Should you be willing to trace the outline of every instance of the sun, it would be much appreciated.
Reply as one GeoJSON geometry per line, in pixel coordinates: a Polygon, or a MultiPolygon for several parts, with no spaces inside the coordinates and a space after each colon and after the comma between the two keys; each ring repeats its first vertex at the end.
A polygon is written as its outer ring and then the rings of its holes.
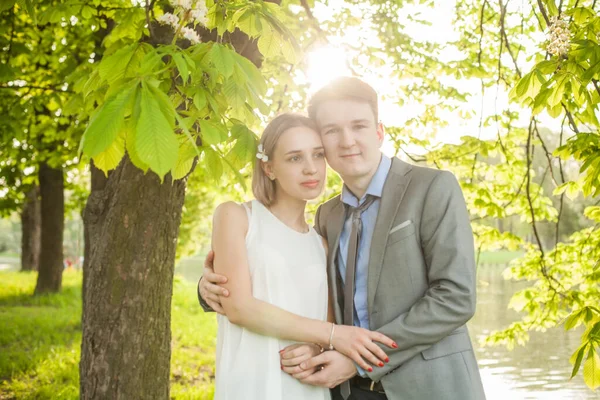
{"type": "Polygon", "coordinates": [[[310,91],[314,92],[335,78],[341,76],[347,76],[352,75],[347,63],[348,59],[344,50],[340,48],[329,46],[320,47],[308,53],[308,62],[307,77],[310,84],[310,91]]]}

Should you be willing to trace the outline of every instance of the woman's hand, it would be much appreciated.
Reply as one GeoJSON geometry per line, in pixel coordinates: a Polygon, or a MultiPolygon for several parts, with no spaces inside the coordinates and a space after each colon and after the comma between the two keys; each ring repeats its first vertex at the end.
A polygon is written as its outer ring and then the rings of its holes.
{"type": "Polygon", "coordinates": [[[336,325],[334,334],[332,340],[333,345],[336,350],[352,359],[359,366],[363,369],[371,372],[372,368],[368,362],[375,366],[383,367],[383,362],[389,362],[389,359],[383,350],[373,342],[378,342],[391,348],[397,348],[397,344],[391,339],[380,333],[357,327],[342,325],[336,325]]]}

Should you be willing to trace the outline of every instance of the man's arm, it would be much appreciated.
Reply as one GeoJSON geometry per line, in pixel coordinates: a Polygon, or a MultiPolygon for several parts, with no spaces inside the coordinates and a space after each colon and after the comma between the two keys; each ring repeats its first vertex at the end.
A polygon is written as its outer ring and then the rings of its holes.
{"type": "Polygon", "coordinates": [[[382,368],[378,368],[366,373],[373,381],[379,381],[384,375],[397,368],[420,352],[430,347],[467,322],[474,315],[476,302],[476,291],[474,249],[473,238],[469,216],[461,189],[455,177],[450,173],[444,171],[436,176],[430,186],[426,195],[420,227],[421,244],[428,272],[429,289],[409,310],[377,330],[394,340],[399,345],[398,349],[387,351],[391,361],[382,368]]]}
{"type": "Polygon", "coordinates": [[[213,267],[214,257],[214,252],[210,250],[205,259],[204,270],[203,275],[200,279],[197,286],[197,294],[200,305],[205,312],[216,312],[224,315],[225,313],[221,303],[220,296],[225,297],[229,296],[229,291],[221,286],[220,285],[227,283],[227,277],[214,273],[213,267]]]}

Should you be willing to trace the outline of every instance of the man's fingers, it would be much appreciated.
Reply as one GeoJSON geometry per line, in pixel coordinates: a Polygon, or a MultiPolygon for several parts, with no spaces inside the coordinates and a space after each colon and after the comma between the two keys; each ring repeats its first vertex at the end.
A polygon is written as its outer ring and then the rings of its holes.
{"type": "Polygon", "coordinates": [[[294,366],[286,367],[288,366],[283,366],[282,369],[282,371],[290,375],[292,375],[300,373],[304,371],[304,370],[301,369],[300,366],[294,366]]]}
{"type": "Polygon", "coordinates": [[[210,293],[214,294],[214,295],[227,297],[229,295],[229,291],[227,289],[223,288],[220,286],[210,283],[207,281],[204,285],[204,286],[207,291],[207,295],[210,293]]]}
{"type": "Polygon", "coordinates": [[[315,373],[318,369],[319,368],[315,368],[295,374],[292,375],[292,377],[298,380],[301,380],[307,378],[315,373]]]}
{"type": "Polygon", "coordinates": [[[313,357],[306,361],[301,363],[300,367],[304,370],[308,370],[316,367],[323,364],[327,364],[329,361],[329,357],[328,352],[324,352],[324,353],[318,355],[314,357],[313,357]]]}
{"type": "Polygon", "coordinates": [[[207,253],[207,255],[205,259],[205,267],[207,266],[212,268],[213,263],[214,259],[214,252],[215,251],[211,250],[207,253]]]}
{"type": "Polygon", "coordinates": [[[227,283],[228,279],[224,276],[219,274],[217,274],[211,271],[205,271],[203,276],[207,283],[216,284],[220,284],[227,283]]]}
{"type": "Polygon", "coordinates": [[[211,308],[213,310],[217,313],[222,315],[226,315],[225,312],[225,311],[220,304],[212,301],[206,301],[207,303],[211,308]]]}
{"type": "Polygon", "coordinates": [[[324,378],[325,374],[325,369],[318,371],[302,379],[299,379],[300,382],[311,385],[316,386],[323,386],[324,382],[325,382],[324,378]]]}
{"type": "Polygon", "coordinates": [[[313,356],[309,353],[304,353],[297,357],[290,359],[282,359],[281,361],[282,365],[287,366],[294,366],[299,365],[313,356]]]}

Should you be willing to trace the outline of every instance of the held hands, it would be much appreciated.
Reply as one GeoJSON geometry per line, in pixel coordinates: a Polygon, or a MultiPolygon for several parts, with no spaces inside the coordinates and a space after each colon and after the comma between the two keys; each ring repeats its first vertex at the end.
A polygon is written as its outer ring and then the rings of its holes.
{"type": "Polygon", "coordinates": [[[383,350],[373,342],[378,342],[392,348],[397,348],[397,344],[391,339],[380,333],[357,327],[344,325],[336,325],[334,334],[332,339],[332,343],[335,349],[351,359],[363,369],[370,372],[373,370],[370,364],[374,366],[383,367],[385,363],[389,362],[389,359],[383,350]]]}
{"type": "Polygon", "coordinates": [[[317,386],[332,388],[351,378],[357,374],[357,370],[355,364],[351,359],[336,351],[326,351],[294,367],[282,367],[283,371],[289,374],[293,377],[306,384],[317,386]]]}
{"type": "Polygon", "coordinates": [[[213,265],[214,257],[214,252],[211,250],[206,256],[203,275],[199,283],[199,292],[203,300],[216,312],[225,316],[225,312],[221,305],[220,296],[226,297],[229,296],[229,291],[218,285],[227,283],[227,277],[214,273],[213,265]]]}
{"type": "Polygon", "coordinates": [[[300,364],[320,354],[321,350],[320,346],[313,344],[301,343],[299,344],[294,344],[287,347],[280,351],[280,358],[281,368],[284,372],[288,373],[297,379],[302,379],[312,374],[317,370],[316,366],[308,370],[303,370],[299,368],[300,364]]]}

